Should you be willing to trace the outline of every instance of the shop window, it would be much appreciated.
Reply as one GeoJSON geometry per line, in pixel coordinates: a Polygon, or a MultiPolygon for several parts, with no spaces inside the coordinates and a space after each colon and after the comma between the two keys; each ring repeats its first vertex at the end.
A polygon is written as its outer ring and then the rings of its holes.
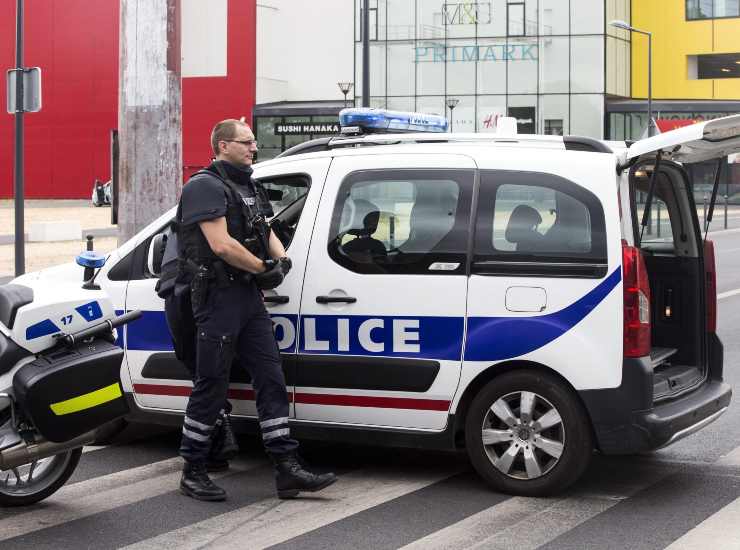
{"type": "Polygon", "coordinates": [[[740,78],[740,53],[727,53],[725,54],[713,54],[688,56],[688,68],[689,70],[688,79],[711,79],[740,78]]]}
{"type": "Polygon", "coordinates": [[[563,136],[563,119],[545,119],[544,124],[544,133],[547,135],[554,135],[563,136]]]}
{"type": "Polygon", "coordinates": [[[519,3],[514,3],[512,2],[507,4],[507,36],[525,36],[525,5],[523,2],[519,3]]]}
{"type": "Polygon", "coordinates": [[[368,274],[460,274],[464,271],[474,172],[457,170],[397,170],[388,171],[358,172],[349,176],[342,184],[334,210],[328,245],[329,254],[333,261],[354,272],[368,274]],[[433,264],[446,264],[441,269],[433,268],[433,264]]]}

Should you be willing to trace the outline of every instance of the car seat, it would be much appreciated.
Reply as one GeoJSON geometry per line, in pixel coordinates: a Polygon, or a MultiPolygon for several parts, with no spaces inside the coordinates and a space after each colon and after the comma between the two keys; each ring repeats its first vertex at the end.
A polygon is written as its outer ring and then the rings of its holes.
{"type": "Polygon", "coordinates": [[[357,199],[353,201],[354,210],[354,214],[351,226],[345,233],[356,236],[355,238],[342,245],[342,250],[355,260],[364,255],[368,257],[363,261],[372,261],[372,257],[377,256],[385,256],[387,252],[384,244],[371,236],[376,232],[378,225],[380,216],[380,212],[376,205],[369,201],[364,199],[357,199]]]}

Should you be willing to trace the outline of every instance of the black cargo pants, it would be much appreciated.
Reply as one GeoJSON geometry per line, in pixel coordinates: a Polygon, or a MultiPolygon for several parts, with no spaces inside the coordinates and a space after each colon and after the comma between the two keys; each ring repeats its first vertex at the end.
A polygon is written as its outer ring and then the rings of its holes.
{"type": "Polygon", "coordinates": [[[201,463],[206,460],[210,446],[213,429],[227,395],[230,369],[235,358],[241,368],[246,368],[252,379],[264,446],[270,455],[277,457],[291,453],[297,449],[299,443],[291,438],[288,425],[289,403],[280,357],[271,321],[263,303],[262,295],[254,282],[246,283],[234,283],[227,286],[210,285],[202,304],[192,303],[192,309],[196,324],[196,365],[193,391],[189,400],[184,420],[180,454],[188,462],[201,463]]]}
{"type": "MultiPolygon", "coordinates": [[[[196,326],[193,316],[189,285],[182,283],[177,283],[172,293],[165,298],[165,316],[172,340],[175,354],[178,360],[184,364],[193,382],[195,381],[196,365],[196,326]]],[[[220,412],[220,417],[231,412],[232,406],[227,400],[220,412]]]]}

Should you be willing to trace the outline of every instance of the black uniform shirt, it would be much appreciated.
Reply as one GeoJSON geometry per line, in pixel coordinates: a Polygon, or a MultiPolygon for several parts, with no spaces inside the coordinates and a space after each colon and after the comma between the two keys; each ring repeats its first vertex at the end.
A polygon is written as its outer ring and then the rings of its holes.
{"type": "MultiPolygon", "coordinates": [[[[182,203],[182,225],[188,225],[214,219],[225,216],[227,212],[228,190],[220,180],[219,174],[214,162],[205,169],[215,176],[211,177],[207,174],[197,174],[184,186],[181,199],[182,203]]],[[[217,161],[225,171],[230,180],[236,183],[243,200],[265,218],[273,217],[274,213],[264,188],[257,182],[251,179],[252,170],[250,166],[241,169],[225,161],[217,161]]]]}

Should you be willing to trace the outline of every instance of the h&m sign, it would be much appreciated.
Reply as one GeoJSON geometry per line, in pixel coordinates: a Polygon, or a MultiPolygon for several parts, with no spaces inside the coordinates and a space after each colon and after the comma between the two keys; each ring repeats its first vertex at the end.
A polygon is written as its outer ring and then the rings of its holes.
{"type": "Polygon", "coordinates": [[[490,2],[452,2],[442,4],[442,12],[444,19],[445,25],[461,25],[490,24],[492,20],[492,7],[490,2]]]}
{"type": "Polygon", "coordinates": [[[538,45],[524,43],[520,44],[504,43],[502,44],[480,45],[461,46],[463,45],[447,46],[443,44],[434,44],[427,46],[418,46],[414,48],[415,53],[414,58],[414,63],[431,62],[468,62],[479,61],[483,62],[492,61],[536,61],[538,57],[538,45]]]}

